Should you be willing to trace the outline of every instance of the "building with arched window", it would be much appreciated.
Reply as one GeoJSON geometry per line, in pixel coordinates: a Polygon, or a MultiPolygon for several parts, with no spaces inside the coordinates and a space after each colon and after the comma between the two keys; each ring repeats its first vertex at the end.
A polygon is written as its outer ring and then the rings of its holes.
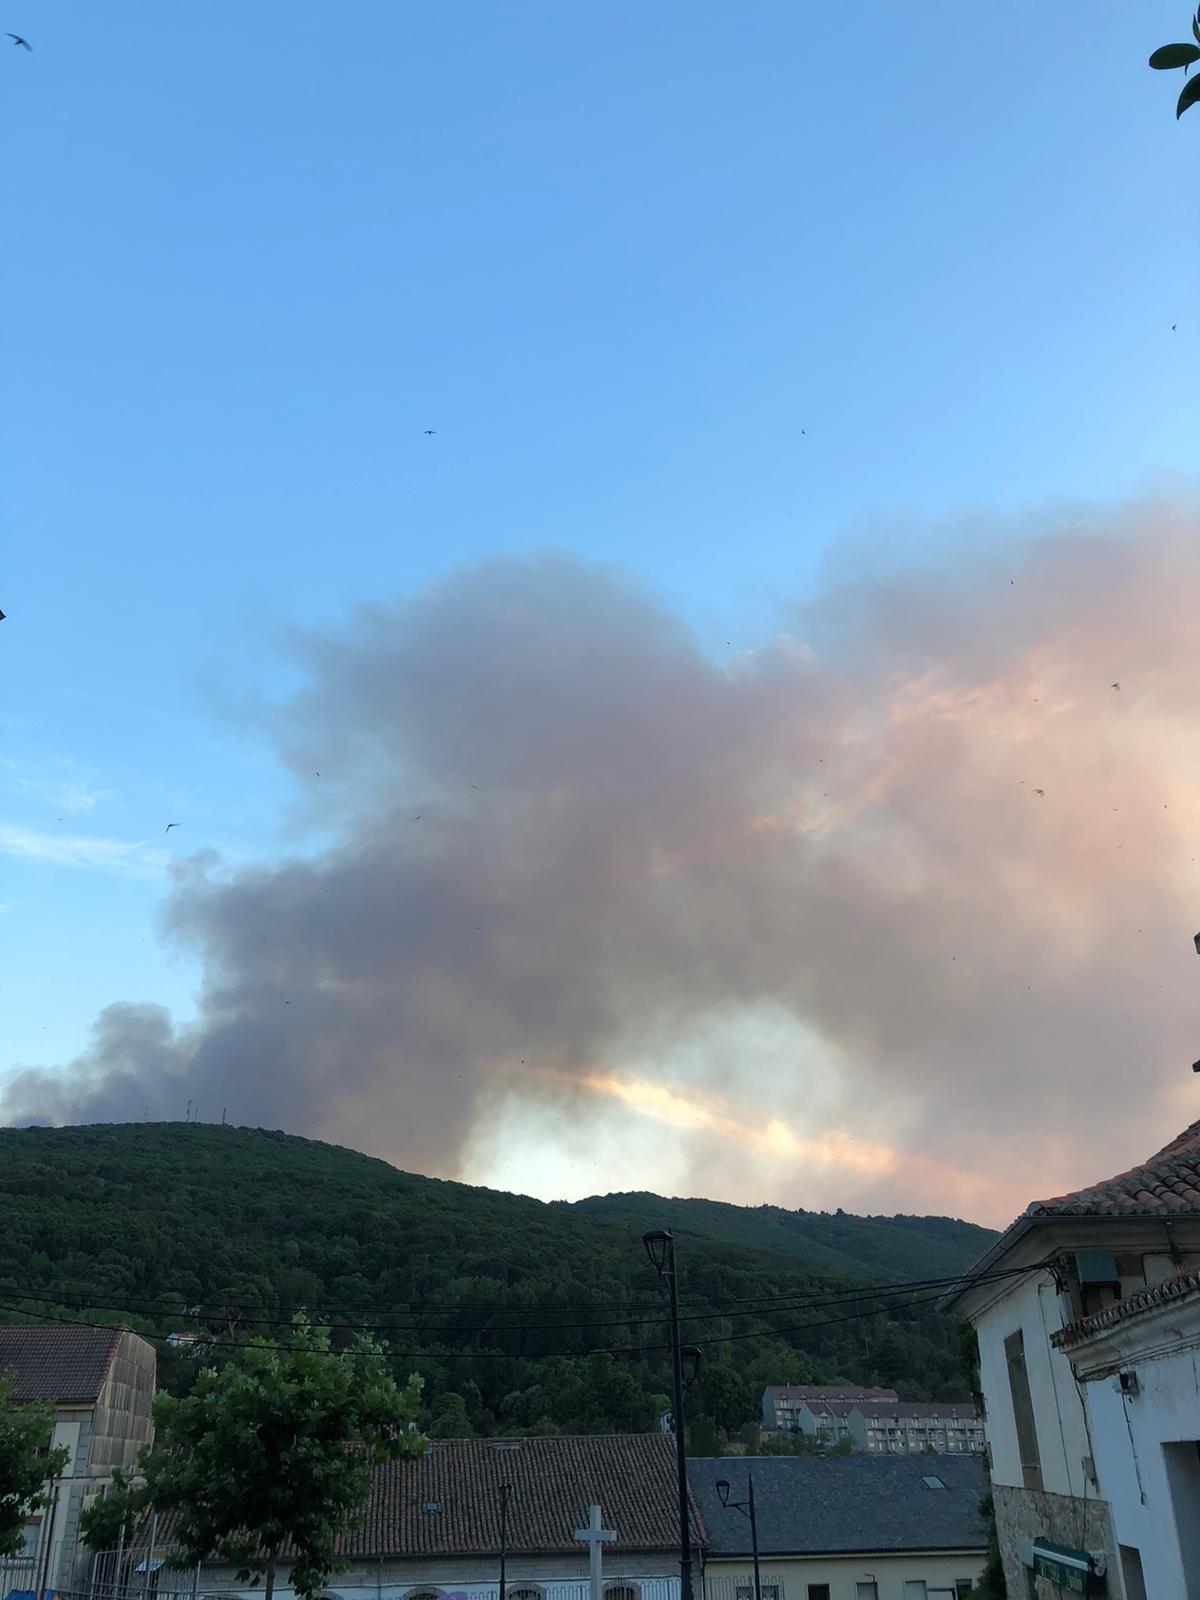
{"type": "MultiPolygon", "coordinates": [[[[679,1600],[678,1507],[674,1436],[657,1434],[576,1437],[554,1436],[506,1440],[458,1439],[435,1441],[417,1460],[388,1462],[378,1467],[362,1526],[341,1542],[348,1567],[335,1575],[336,1600],[498,1600],[502,1485],[510,1484],[505,1517],[507,1546],[505,1600],[589,1600],[588,1547],[574,1536],[588,1524],[590,1506],[599,1505],[604,1529],[615,1536],[603,1544],[605,1600],[679,1600]]],[[[205,1563],[198,1585],[200,1593],[261,1600],[261,1590],[239,1587],[231,1570],[205,1563]]],[[[696,1547],[696,1591],[699,1595],[703,1527],[694,1508],[692,1534],[696,1547]]],[[[277,1600],[291,1600],[287,1586],[276,1586],[277,1600]]]]}

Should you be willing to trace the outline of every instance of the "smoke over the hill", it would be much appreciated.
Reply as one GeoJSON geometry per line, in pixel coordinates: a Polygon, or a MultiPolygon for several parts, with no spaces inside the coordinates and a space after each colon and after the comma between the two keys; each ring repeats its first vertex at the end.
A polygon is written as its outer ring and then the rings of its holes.
{"type": "MultiPolygon", "coordinates": [[[[996,545],[945,566],[832,590],[763,648],[712,661],[678,620],[616,575],[561,557],[486,562],[410,603],[364,609],[342,633],[303,642],[310,687],[278,714],[278,745],[335,838],[325,851],[232,871],[199,861],[175,885],[166,914],[172,934],[201,954],[205,978],[200,1022],[181,1031],[155,1006],[114,1004],[99,1017],[91,1050],[63,1070],[15,1073],[0,1103],[8,1121],[173,1117],[189,1095],[209,1113],[334,1138],[423,1171],[477,1175],[481,1161],[520,1181],[506,1139],[667,1153],[674,1165],[640,1179],[736,1199],[951,1210],[998,1219],[1025,1201],[1146,1155],[1198,1113],[1188,1063],[1200,1052],[1199,973],[1190,938],[1200,920],[1200,519],[1193,504],[1154,504],[1041,530],[1004,563],[996,545]]],[[[590,1188],[632,1185],[619,1164],[590,1188]]]]}

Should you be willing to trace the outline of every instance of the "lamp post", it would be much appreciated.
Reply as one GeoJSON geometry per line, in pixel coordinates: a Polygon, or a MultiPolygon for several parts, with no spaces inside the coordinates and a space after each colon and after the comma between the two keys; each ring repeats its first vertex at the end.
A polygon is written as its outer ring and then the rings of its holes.
{"type": "Polygon", "coordinates": [[[506,1481],[501,1484],[499,1490],[500,1540],[499,1600],[506,1600],[506,1565],[507,1553],[508,1509],[513,1493],[513,1485],[506,1481]]]}
{"type": "Polygon", "coordinates": [[[762,1600],[757,1528],[753,1479],[752,1474],[748,1474],[748,1496],[746,1501],[735,1502],[729,1499],[731,1486],[728,1480],[718,1480],[715,1485],[716,1491],[722,1507],[736,1510],[747,1516],[750,1524],[752,1547],[754,1583],[754,1600],[762,1600]]]}
{"type": "Polygon", "coordinates": [[[653,1230],[643,1234],[643,1243],[648,1257],[669,1294],[673,1382],[673,1429],[676,1441],[678,1487],[681,1600],[693,1600],[690,1523],[683,1407],[685,1360],[690,1368],[689,1384],[694,1378],[701,1356],[696,1345],[682,1346],[680,1340],[677,1269],[673,1234],[668,1230],[653,1230]]]}

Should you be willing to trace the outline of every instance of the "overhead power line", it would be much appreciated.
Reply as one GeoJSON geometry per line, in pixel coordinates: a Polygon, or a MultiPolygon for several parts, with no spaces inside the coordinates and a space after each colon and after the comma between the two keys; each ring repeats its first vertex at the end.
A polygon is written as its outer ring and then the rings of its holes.
{"type": "MultiPolygon", "coordinates": [[[[130,1298],[117,1303],[80,1297],[39,1294],[0,1284],[0,1293],[7,1298],[61,1306],[69,1309],[113,1311],[147,1318],[215,1322],[236,1311],[238,1326],[276,1328],[286,1321],[285,1311],[303,1311],[322,1326],[342,1331],[406,1332],[457,1337],[476,1334],[587,1331],[606,1327],[663,1326],[670,1318],[623,1315],[608,1318],[532,1323],[426,1324],[382,1320],[384,1313],[372,1312],[360,1319],[334,1321],[320,1315],[319,1307],[284,1301],[278,1315],[245,1316],[239,1303],[211,1299],[212,1312],[181,1310],[176,1304],[160,1310],[144,1309],[161,1301],[130,1298]]],[[[765,1315],[858,1300],[871,1299],[926,1289],[942,1291],[968,1283],[990,1281],[1025,1272],[1024,1267],[983,1274],[962,1274],[884,1284],[838,1287],[697,1303],[722,1307],[706,1311],[683,1310],[684,1321],[692,1322],[721,1320],[740,1315],[765,1315]]],[[[456,1314],[483,1318],[518,1315],[536,1307],[494,1307],[444,1302],[456,1314]]],[[[616,1302],[601,1303],[600,1310],[616,1310],[616,1302]]],[[[563,1307],[562,1315],[579,1314],[575,1308],[563,1307]]]]}
{"type": "MultiPolygon", "coordinates": [[[[922,1306],[941,1298],[945,1290],[945,1280],[927,1286],[925,1292],[897,1303],[868,1305],[836,1316],[779,1328],[767,1327],[726,1334],[714,1334],[692,1341],[702,1347],[736,1343],[749,1339],[783,1338],[874,1316],[885,1316],[922,1306]]],[[[582,1359],[599,1354],[640,1357],[671,1350],[670,1342],[655,1344],[594,1346],[586,1350],[547,1350],[538,1352],[413,1350],[389,1349],[389,1354],[400,1359],[429,1360],[464,1359],[533,1360],[556,1359],[582,1359]]],[[[1007,1279],[1046,1267],[1049,1262],[1038,1262],[1024,1267],[1005,1269],[993,1273],[962,1276],[952,1282],[960,1284],[984,1283],[1007,1279]]],[[[244,1352],[253,1346],[241,1341],[207,1337],[202,1341],[206,1349],[227,1349],[244,1352]]],[[[44,1312],[36,1314],[59,1323],[105,1329],[112,1326],[44,1312]]],[[[28,1309],[0,1304],[0,1312],[23,1317],[34,1315],[28,1309]]],[[[499,1328],[457,1331],[500,1335],[515,1330],[499,1328]]],[[[279,1339],[268,1343],[283,1350],[303,1348],[279,1339]]],[[[896,1294],[895,1285],[875,1290],[875,1294],[896,1294]]],[[[93,1305],[88,1309],[111,1309],[131,1314],[127,1307],[105,1307],[93,1305]]],[[[354,1329],[359,1332],[376,1333],[387,1330],[367,1327],[354,1329]]],[[[622,1325],[657,1327],[657,1322],[642,1324],[631,1322],[622,1325]]],[[[572,1331],[570,1325],[560,1325],[550,1331],[572,1331]]],[[[167,1335],[145,1335],[162,1343],[167,1335]]],[[[743,1314],[762,1318],[763,1312],[752,1311],[743,1314]]],[[[821,1310],[821,1303],[814,1303],[810,1309],[821,1310]]],[[[340,1351],[325,1352],[337,1356],[340,1351]]]]}

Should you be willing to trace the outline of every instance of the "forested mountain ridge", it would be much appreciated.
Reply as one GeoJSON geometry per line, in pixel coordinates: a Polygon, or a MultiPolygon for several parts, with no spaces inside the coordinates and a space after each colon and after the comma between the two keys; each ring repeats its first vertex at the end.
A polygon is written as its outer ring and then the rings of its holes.
{"type": "Polygon", "coordinates": [[[865,1273],[878,1281],[907,1281],[959,1273],[971,1265],[997,1236],[993,1230],[953,1218],[921,1216],[860,1216],[841,1212],[810,1212],[765,1205],[751,1208],[703,1199],[664,1198],[650,1193],[624,1193],[586,1198],[569,1208],[579,1214],[640,1231],[665,1224],[682,1240],[690,1236],[785,1256],[842,1273],[865,1273]]]}
{"type": "MultiPolygon", "coordinates": [[[[639,1239],[644,1227],[668,1224],[678,1229],[682,1292],[689,1314],[685,1335],[705,1347],[692,1415],[706,1447],[754,1419],[765,1382],[844,1379],[890,1383],[914,1397],[962,1395],[954,1325],[924,1304],[883,1317],[844,1293],[856,1283],[885,1281],[875,1253],[881,1236],[911,1241],[912,1256],[890,1256],[891,1278],[933,1277],[965,1267],[991,1235],[945,1219],[859,1219],[623,1195],[559,1205],[409,1174],[356,1152],[275,1132],[207,1124],[140,1124],[0,1130],[0,1319],[125,1321],[153,1336],[194,1329],[213,1341],[208,1358],[253,1333],[281,1331],[299,1305],[336,1324],[371,1324],[390,1342],[398,1369],[424,1375],[431,1427],[439,1433],[648,1427],[668,1385],[661,1300],[639,1239]],[[860,1269],[851,1275],[856,1222],[866,1229],[860,1269]]],[[[195,1363],[163,1346],[163,1378],[178,1388],[189,1383],[195,1363]]]]}

